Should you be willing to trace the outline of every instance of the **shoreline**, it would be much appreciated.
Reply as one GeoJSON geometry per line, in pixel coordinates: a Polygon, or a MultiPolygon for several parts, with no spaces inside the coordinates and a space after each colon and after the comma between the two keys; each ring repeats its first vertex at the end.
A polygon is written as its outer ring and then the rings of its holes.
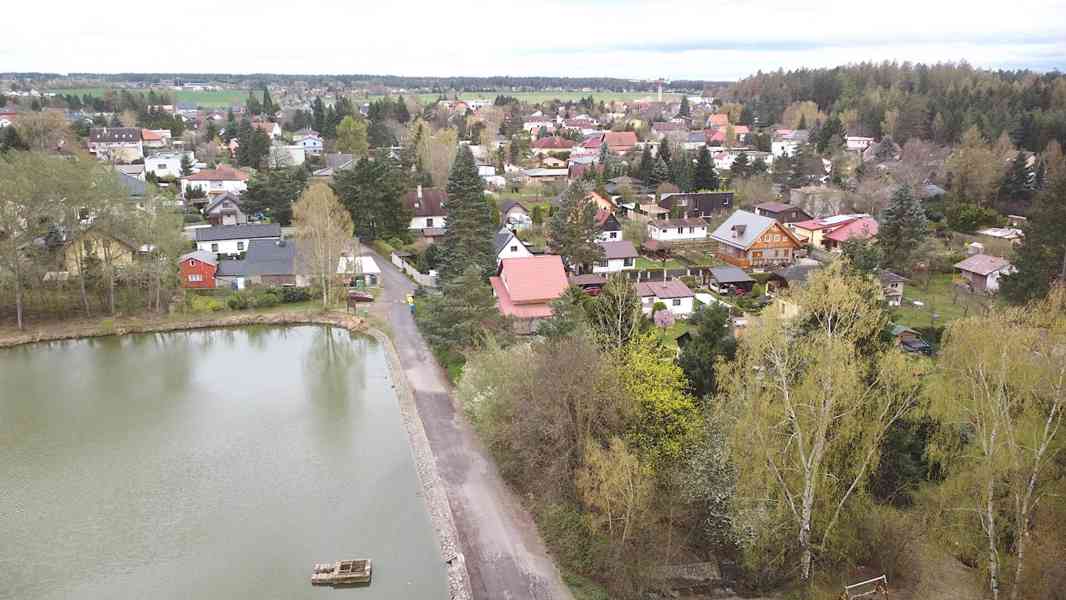
{"type": "Polygon", "coordinates": [[[369,325],[366,319],[353,314],[334,312],[279,312],[270,313],[239,313],[217,318],[167,320],[163,319],[129,319],[114,321],[103,319],[95,323],[77,322],[57,325],[51,328],[21,333],[0,332],[0,349],[18,347],[31,344],[150,333],[168,333],[206,329],[219,329],[257,325],[321,325],[338,327],[354,333],[367,335],[382,343],[419,483],[420,491],[437,540],[441,559],[447,566],[449,597],[453,600],[469,600],[472,596],[468,571],[460,547],[452,510],[410,386],[391,338],[384,332],[369,325]]]}

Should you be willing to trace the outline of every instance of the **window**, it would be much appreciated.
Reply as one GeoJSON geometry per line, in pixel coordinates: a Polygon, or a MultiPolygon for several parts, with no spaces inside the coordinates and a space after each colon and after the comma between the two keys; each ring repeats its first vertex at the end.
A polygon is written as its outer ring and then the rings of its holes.
{"type": "Polygon", "coordinates": [[[212,243],[211,246],[211,252],[217,253],[219,248],[219,247],[218,243],[212,243]]]}
{"type": "Polygon", "coordinates": [[[609,238],[612,239],[616,239],[617,237],[617,232],[615,231],[613,231],[609,233],[609,238]]]}
{"type": "Polygon", "coordinates": [[[623,259],[623,265],[626,267],[632,267],[634,264],[634,259],[632,258],[627,258],[623,259]]]}
{"type": "Polygon", "coordinates": [[[237,244],[237,248],[238,252],[244,251],[245,247],[245,243],[242,241],[238,241],[237,244]]]}
{"type": "Polygon", "coordinates": [[[677,233],[679,234],[683,234],[684,232],[684,228],[682,227],[678,227],[677,229],[677,233]]]}
{"type": "Polygon", "coordinates": [[[688,233],[693,234],[695,232],[695,228],[693,227],[689,227],[689,229],[688,233]]]}
{"type": "Polygon", "coordinates": [[[194,273],[188,275],[188,281],[191,282],[199,282],[203,280],[202,274],[198,274],[194,273]]]}
{"type": "Polygon", "coordinates": [[[682,303],[680,298],[676,298],[672,300],[672,305],[675,306],[680,306],[681,304],[682,303]]]}
{"type": "Polygon", "coordinates": [[[426,228],[431,228],[434,226],[434,222],[433,218],[427,218],[426,221],[426,228]]]}
{"type": "Polygon", "coordinates": [[[510,252],[514,253],[517,252],[518,247],[517,245],[513,245],[511,246],[510,247],[510,252]]]}

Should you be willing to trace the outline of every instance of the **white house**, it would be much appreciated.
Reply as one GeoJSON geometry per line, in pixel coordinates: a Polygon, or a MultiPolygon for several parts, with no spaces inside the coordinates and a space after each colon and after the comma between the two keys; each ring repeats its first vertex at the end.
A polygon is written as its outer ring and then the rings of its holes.
{"type": "Polygon", "coordinates": [[[874,138],[870,137],[856,136],[845,136],[846,150],[862,152],[866,150],[874,142],[874,138]]]}
{"type": "Polygon", "coordinates": [[[239,194],[247,189],[247,182],[250,176],[244,172],[224,165],[214,169],[207,169],[181,179],[182,192],[186,194],[191,190],[197,189],[201,190],[208,196],[212,196],[227,193],[239,194]]]}
{"type": "Polygon", "coordinates": [[[145,158],[144,168],[146,173],[153,173],[156,177],[163,178],[180,178],[182,175],[181,164],[183,157],[187,157],[190,163],[195,163],[193,152],[169,152],[167,153],[159,153],[145,158]]]}
{"type": "Polygon", "coordinates": [[[771,153],[775,157],[793,156],[801,145],[807,143],[809,136],[809,130],[804,130],[780,129],[774,132],[771,144],[771,153]]]}
{"type": "Polygon", "coordinates": [[[1010,262],[1003,258],[984,254],[975,254],[954,265],[955,269],[959,270],[961,277],[967,280],[972,290],[991,294],[998,291],[1000,276],[1012,274],[1017,270],[1010,262]]]}
{"type": "Polygon", "coordinates": [[[601,241],[595,242],[603,250],[604,258],[593,265],[592,272],[596,274],[609,273],[615,273],[634,269],[638,253],[631,241],[624,240],[605,242],[601,241]]]}
{"type": "Polygon", "coordinates": [[[533,256],[533,254],[525,244],[507,227],[503,227],[496,233],[494,241],[494,246],[496,255],[497,265],[501,263],[503,259],[514,258],[521,258],[533,256]]]}
{"type": "Polygon", "coordinates": [[[297,136],[294,141],[294,144],[303,148],[304,152],[308,155],[317,156],[322,154],[324,147],[322,138],[316,134],[311,133],[309,134],[297,136]]]}
{"type": "Polygon", "coordinates": [[[695,306],[695,294],[682,282],[676,279],[661,282],[645,281],[638,282],[635,287],[637,294],[641,299],[643,313],[650,317],[657,302],[663,303],[675,318],[686,318],[694,312],[695,306]]]}
{"type": "Polygon", "coordinates": [[[647,223],[648,236],[654,240],[666,242],[677,242],[706,241],[708,234],[707,223],[700,218],[685,218],[681,219],[652,220],[647,223]]]}
{"type": "Polygon", "coordinates": [[[143,148],[142,129],[138,128],[116,127],[105,127],[101,128],[91,128],[88,143],[88,151],[102,160],[118,162],[131,162],[144,158],[143,148]]]}
{"type": "Polygon", "coordinates": [[[254,240],[281,240],[281,227],[277,224],[238,224],[236,225],[221,225],[195,229],[195,238],[197,249],[209,252],[218,255],[237,255],[248,251],[250,242],[254,240]]]}
{"type": "Polygon", "coordinates": [[[444,207],[447,199],[447,194],[444,190],[424,189],[420,184],[415,191],[408,192],[404,199],[406,206],[411,210],[413,215],[409,226],[410,230],[415,231],[426,237],[433,237],[443,234],[446,228],[447,211],[444,207]]]}

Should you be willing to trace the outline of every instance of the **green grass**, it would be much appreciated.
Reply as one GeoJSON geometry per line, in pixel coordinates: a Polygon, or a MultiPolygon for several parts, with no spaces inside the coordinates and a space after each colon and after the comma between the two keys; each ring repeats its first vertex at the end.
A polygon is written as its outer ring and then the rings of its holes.
{"type": "MultiPolygon", "coordinates": [[[[652,260],[642,256],[636,259],[635,268],[638,270],[660,270],[664,268],[661,260],[652,260]]],[[[675,259],[667,259],[665,269],[680,269],[687,268],[681,262],[675,259]]]]}
{"type": "MultiPolygon", "coordinates": [[[[219,108],[242,104],[248,95],[248,90],[212,90],[204,91],[159,89],[155,91],[161,91],[174,96],[177,102],[192,102],[205,108],[219,108]]],[[[83,88],[59,88],[47,90],[60,94],[74,94],[80,96],[87,95],[102,97],[108,89],[115,90],[119,88],[97,87],[87,87],[83,88]]],[[[147,93],[147,89],[134,89],[130,91],[147,93]]]]}
{"type": "Polygon", "coordinates": [[[995,299],[979,294],[970,294],[963,291],[955,292],[952,274],[943,273],[931,275],[927,289],[918,278],[905,283],[903,305],[892,309],[895,322],[913,328],[946,325],[952,321],[969,315],[978,314],[993,303],[995,299]],[[913,300],[921,301],[925,306],[914,306],[913,300]],[[934,313],[938,315],[937,319],[931,319],[934,313]]]}

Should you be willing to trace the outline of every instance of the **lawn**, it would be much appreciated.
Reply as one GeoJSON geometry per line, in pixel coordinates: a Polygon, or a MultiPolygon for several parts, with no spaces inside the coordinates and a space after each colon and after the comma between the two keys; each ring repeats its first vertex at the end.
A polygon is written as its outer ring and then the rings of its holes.
{"type": "MultiPolygon", "coordinates": [[[[636,259],[635,268],[638,270],[660,270],[664,268],[662,261],[658,260],[652,260],[642,256],[636,259]]],[[[667,269],[683,269],[687,267],[676,259],[667,259],[665,267],[667,269]]]]}
{"type": "MultiPolygon", "coordinates": [[[[176,95],[176,102],[192,102],[204,108],[218,108],[242,104],[248,95],[248,90],[212,90],[204,91],[160,89],[155,91],[176,95]]],[[[80,97],[86,95],[101,97],[110,89],[117,89],[102,87],[89,87],[87,88],[63,88],[48,90],[59,94],[74,94],[80,97]]],[[[132,89],[133,92],[147,93],[147,89],[132,89]]]]}
{"type": "Polygon", "coordinates": [[[955,292],[952,274],[933,274],[926,289],[919,280],[911,280],[905,285],[903,305],[892,309],[894,319],[896,323],[914,328],[946,325],[952,321],[981,311],[992,305],[995,299],[979,294],[972,294],[962,291],[955,292]],[[923,306],[913,305],[914,300],[921,302],[923,306]]]}

